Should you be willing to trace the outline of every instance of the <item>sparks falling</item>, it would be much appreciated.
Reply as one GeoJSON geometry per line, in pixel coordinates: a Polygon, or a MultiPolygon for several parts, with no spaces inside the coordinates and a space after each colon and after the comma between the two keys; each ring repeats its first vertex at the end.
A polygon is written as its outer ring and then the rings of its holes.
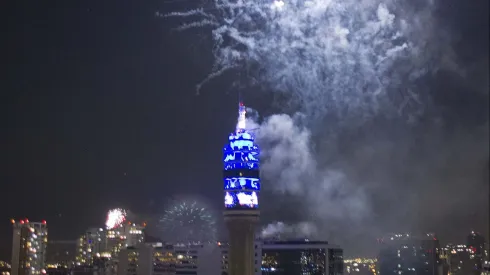
{"type": "Polygon", "coordinates": [[[214,0],[210,6],[185,12],[175,12],[162,16],[183,18],[184,22],[178,29],[209,28],[215,46],[213,50],[215,61],[212,72],[197,87],[198,91],[206,82],[230,70],[245,68],[254,82],[266,84],[268,91],[284,93],[311,117],[329,114],[341,116],[347,111],[373,112],[390,110],[398,114],[409,107],[419,108],[423,92],[415,87],[416,80],[427,74],[431,70],[437,70],[440,59],[450,60],[449,54],[436,47],[445,41],[435,29],[432,13],[434,4],[431,0],[420,1],[370,0],[306,0],[270,1],[214,0]],[[400,84],[407,84],[401,91],[400,84]]]}

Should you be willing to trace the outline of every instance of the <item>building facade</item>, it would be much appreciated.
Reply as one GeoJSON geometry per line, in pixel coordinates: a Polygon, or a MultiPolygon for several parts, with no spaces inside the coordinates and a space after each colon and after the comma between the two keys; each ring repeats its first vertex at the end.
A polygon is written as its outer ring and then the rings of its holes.
{"type": "Polygon", "coordinates": [[[474,265],[472,274],[477,275],[481,274],[485,260],[486,255],[485,254],[485,238],[480,234],[474,231],[472,231],[467,237],[466,244],[468,248],[472,252],[470,256],[471,257],[471,261],[474,265]]]}
{"type": "Polygon", "coordinates": [[[106,234],[107,238],[107,252],[109,252],[113,258],[117,258],[119,251],[123,248],[131,246],[135,246],[139,244],[144,242],[144,230],[145,226],[129,222],[121,224],[113,229],[108,229],[106,234]]]}
{"type": "Polygon", "coordinates": [[[142,244],[132,247],[123,248],[119,254],[119,262],[117,270],[117,275],[197,275],[220,274],[221,267],[220,263],[221,255],[221,251],[218,245],[214,243],[177,244],[173,245],[160,243],[158,244],[142,244]]]}
{"type": "Polygon", "coordinates": [[[474,263],[472,263],[471,258],[472,250],[470,249],[464,244],[455,245],[449,244],[444,249],[444,254],[446,254],[446,260],[449,266],[449,271],[451,275],[470,275],[473,273],[473,269],[474,263]]]}
{"type": "Polygon", "coordinates": [[[426,234],[422,236],[414,236],[410,234],[394,234],[380,239],[380,251],[377,260],[379,275],[391,274],[408,275],[406,274],[421,275],[438,275],[442,273],[444,268],[443,263],[440,258],[441,250],[437,238],[432,234],[426,234]]]}
{"type": "Polygon", "coordinates": [[[45,270],[46,252],[48,233],[47,225],[45,221],[39,222],[30,222],[26,219],[17,221],[12,220],[13,228],[13,239],[12,252],[11,273],[13,275],[25,275],[44,274],[45,270]]]}
{"type": "Polygon", "coordinates": [[[377,275],[376,266],[376,259],[366,258],[356,258],[352,259],[344,259],[344,274],[361,275],[377,275]]]}
{"type": "MultiPolygon", "coordinates": [[[[343,250],[336,245],[332,245],[325,241],[295,240],[282,241],[274,240],[257,240],[254,244],[254,275],[295,275],[299,274],[322,275],[343,275],[343,250]]],[[[228,262],[229,248],[228,244],[221,244],[222,252],[222,275],[230,275],[228,262]]]]}
{"type": "Polygon", "coordinates": [[[89,228],[84,234],[80,236],[77,242],[77,252],[76,261],[77,265],[86,266],[92,266],[93,262],[96,257],[100,257],[101,254],[107,251],[106,232],[101,228],[89,228]]]}
{"type": "Polygon", "coordinates": [[[116,228],[105,230],[102,228],[91,228],[86,231],[85,234],[81,235],[77,242],[77,249],[76,264],[79,266],[92,266],[95,259],[103,258],[104,260],[108,258],[116,259],[121,249],[130,246],[134,246],[144,242],[144,226],[132,223],[120,224],[116,228]]]}

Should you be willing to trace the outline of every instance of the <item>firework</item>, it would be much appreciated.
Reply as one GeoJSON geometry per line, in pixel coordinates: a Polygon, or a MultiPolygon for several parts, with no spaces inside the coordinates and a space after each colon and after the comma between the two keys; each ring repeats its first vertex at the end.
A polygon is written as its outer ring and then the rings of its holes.
{"type": "Polygon", "coordinates": [[[199,242],[214,241],[216,238],[216,223],[215,218],[208,209],[194,201],[183,201],[175,204],[165,211],[165,212],[158,222],[158,226],[163,240],[177,242],[199,242]]]}
{"type": "Polygon", "coordinates": [[[107,215],[106,224],[106,228],[108,229],[112,229],[122,224],[126,219],[127,214],[125,210],[124,209],[116,208],[117,209],[112,209],[108,211],[107,215]]]}
{"type": "Polygon", "coordinates": [[[303,111],[312,117],[328,114],[343,118],[347,110],[354,113],[361,110],[365,113],[375,113],[381,109],[385,112],[392,110],[396,114],[410,106],[420,110],[422,92],[416,86],[416,80],[439,67],[443,59],[451,60],[450,51],[447,47],[440,47],[445,41],[441,36],[440,26],[435,26],[432,12],[434,8],[433,1],[361,0],[259,0],[252,1],[234,0],[213,0],[211,6],[180,13],[176,12],[162,16],[184,18],[185,23],[178,29],[209,28],[215,44],[213,51],[215,58],[213,70],[203,82],[198,85],[198,91],[203,84],[229,70],[244,68],[255,83],[267,84],[269,91],[285,93],[294,102],[300,105],[303,111]]]}

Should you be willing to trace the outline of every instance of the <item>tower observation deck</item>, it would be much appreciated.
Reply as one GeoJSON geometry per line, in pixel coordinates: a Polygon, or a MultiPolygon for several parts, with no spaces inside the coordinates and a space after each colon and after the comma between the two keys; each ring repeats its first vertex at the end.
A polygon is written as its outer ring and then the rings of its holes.
{"type": "Polygon", "coordinates": [[[255,227],[259,220],[259,194],[260,190],[259,161],[260,150],[254,141],[254,135],[246,130],[246,108],[241,102],[239,105],[239,116],[236,131],[229,135],[228,141],[223,150],[224,156],[223,155],[224,168],[223,172],[224,184],[224,217],[229,233],[229,243],[230,247],[228,257],[228,275],[251,275],[255,274],[254,262],[255,258],[254,255],[255,227]]]}

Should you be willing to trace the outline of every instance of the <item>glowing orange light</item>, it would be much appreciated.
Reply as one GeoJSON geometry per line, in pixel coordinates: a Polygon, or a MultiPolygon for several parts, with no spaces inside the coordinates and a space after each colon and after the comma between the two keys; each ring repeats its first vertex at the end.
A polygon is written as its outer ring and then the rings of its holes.
{"type": "Polygon", "coordinates": [[[13,219],[11,219],[11,223],[14,224],[15,222],[15,220],[13,219]]]}

